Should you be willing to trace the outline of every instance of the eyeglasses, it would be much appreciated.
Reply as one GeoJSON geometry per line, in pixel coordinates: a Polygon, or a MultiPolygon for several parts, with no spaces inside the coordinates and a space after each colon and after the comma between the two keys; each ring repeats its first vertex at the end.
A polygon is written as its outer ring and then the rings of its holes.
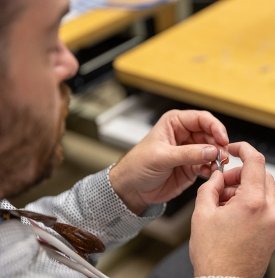
{"type": "Polygon", "coordinates": [[[94,235],[84,229],[78,228],[68,224],[58,222],[57,218],[39,213],[26,210],[12,209],[0,209],[0,215],[2,220],[17,219],[24,217],[28,219],[31,224],[34,231],[38,237],[38,241],[45,249],[49,255],[69,267],[81,272],[88,277],[99,278],[107,278],[107,276],[100,272],[89,263],[87,262],[88,254],[104,252],[105,247],[101,240],[94,235]],[[40,227],[37,222],[41,222],[47,227],[51,228],[71,244],[76,251],[76,252],[52,235],[40,227]]]}

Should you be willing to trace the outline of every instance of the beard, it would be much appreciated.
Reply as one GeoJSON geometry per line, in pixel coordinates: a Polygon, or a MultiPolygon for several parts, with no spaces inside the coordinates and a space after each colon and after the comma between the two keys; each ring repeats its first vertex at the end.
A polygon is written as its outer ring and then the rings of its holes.
{"type": "MultiPolygon", "coordinates": [[[[60,109],[60,116],[57,123],[51,123],[46,119],[37,119],[31,111],[25,111],[18,113],[14,113],[4,125],[0,126],[0,143],[4,136],[11,139],[6,148],[0,149],[0,199],[12,197],[16,196],[50,177],[53,171],[63,160],[63,151],[61,141],[65,131],[65,120],[68,113],[69,96],[70,92],[69,88],[63,83],[60,87],[60,91],[62,102],[60,109]],[[7,133],[9,126],[13,127],[11,131],[7,133]]],[[[11,110],[8,115],[12,114],[13,110],[11,110]]],[[[6,108],[12,108],[7,105],[6,108]]]]}

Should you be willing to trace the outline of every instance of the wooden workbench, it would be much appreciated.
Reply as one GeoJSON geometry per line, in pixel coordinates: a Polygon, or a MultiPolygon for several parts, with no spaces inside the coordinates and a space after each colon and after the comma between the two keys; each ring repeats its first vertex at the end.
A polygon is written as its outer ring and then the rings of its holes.
{"type": "Polygon", "coordinates": [[[114,66],[118,77],[123,83],[185,102],[201,106],[267,126],[275,128],[275,18],[274,14],[275,6],[275,0],[222,0],[146,42],[118,58],[114,66]]]}
{"type": "Polygon", "coordinates": [[[133,11],[122,9],[95,9],[67,22],[61,26],[60,33],[61,38],[70,49],[79,49],[88,45],[90,45],[108,37],[113,34],[128,26],[135,21],[151,16],[154,17],[156,25],[156,32],[160,32],[165,29],[175,24],[176,20],[176,3],[171,3],[165,4],[147,10],[139,11],[133,11]]]}

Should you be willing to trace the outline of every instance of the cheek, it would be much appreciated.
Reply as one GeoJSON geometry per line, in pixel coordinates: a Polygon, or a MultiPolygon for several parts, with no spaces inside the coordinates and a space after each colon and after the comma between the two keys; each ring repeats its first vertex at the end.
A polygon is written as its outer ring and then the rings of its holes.
{"type": "Polygon", "coordinates": [[[54,134],[55,142],[59,142],[61,138],[65,131],[65,120],[67,116],[69,108],[70,92],[67,86],[63,84],[61,84],[60,88],[58,88],[55,94],[54,103],[52,109],[51,127],[54,129],[54,134]]]}
{"type": "Polygon", "coordinates": [[[61,104],[61,97],[59,92],[59,88],[52,71],[40,70],[36,67],[36,71],[30,71],[25,75],[21,75],[17,77],[13,78],[15,86],[16,86],[12,91],[16,102],[20,103],[24,107],[28,108],[31,110],[35,109],[37,113],[41,114],[45,114],[49,117],[56,118],[61,104]]]}
{"type": "Polygon", "coordinates": [[[35,82],[31,93],[30,94],[31,99],[30,101],[34,106],[37,112],[40,113],[40,116],[48,120],[49,124],[56,124],[59,120],[63,103],[62,97],[60,93],[59,86],[56,82],[55,77],[52,73],[52,71],[45,73],[40,76],[40,80],[35,82]]]}
{"type": "Polygon", "coordinates": [[[52,64],[47,60],[43,60],[39,59],[40,56],[31,59],[32,63],[24,63],[25,67],[23,67],[23,59],[20,59],[19,66],[17,67],[13,67],[11,73],[11,78],[13,86],[10,91],[13,99],[12,101],[17,104],[19,109],[31,111],[31,113],[37,120],[41,127],[48,131],[49,140],[56,140],[61,127],[61,117],[63,119],[63,115],[66,114],[66,110],[63,98],[60,92],[60,85],[58,81],[52,64]]]}
{"type": "Polygon", "coordinates": [[[37,114],[37,118],[41,118],[41,124],[43,123],[54,129],[57,128],[54,126],[58,125],[58,123],[62,113],[62,109],[63,103],[60,94],[58,90],[59,89],[54,86],[50,86],[49,82],[48,84],[44,84],[43,89],[43,91],[40,87],[40,90],[36,92],[34,103],[32,103],[34,110],[35,108],[35,113],[37,114]]]}

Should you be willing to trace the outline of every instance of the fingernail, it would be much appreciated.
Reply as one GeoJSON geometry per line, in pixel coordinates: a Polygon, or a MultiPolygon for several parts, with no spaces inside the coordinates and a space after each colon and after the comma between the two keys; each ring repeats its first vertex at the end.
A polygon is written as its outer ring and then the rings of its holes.
{"type": "Polygon", "coordinates": [[[207,146],[209,147],[205,147],[203,150],[203,158],[207,161],[211,161],[215,160],[217,155],[217,151],[216,147],[212,146],[207,146]]]}

